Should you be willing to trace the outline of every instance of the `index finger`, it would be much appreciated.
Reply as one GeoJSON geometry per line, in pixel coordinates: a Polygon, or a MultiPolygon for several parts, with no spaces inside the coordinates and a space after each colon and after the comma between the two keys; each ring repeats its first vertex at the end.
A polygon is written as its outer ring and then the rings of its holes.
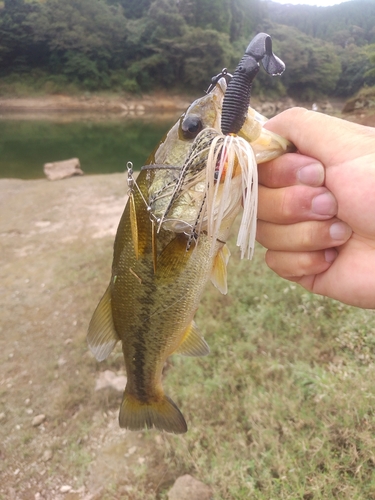
{"type": "Polygon", "coordinates": [[[298,107],[289,109],[270,119],[264,127],[286,138],[294,143],[300,153],[318,159],[327,167],[335,163],[340,163],[363,155],[363,148],[374,147],[375,129],[353,123],[317,112],[298,107]]]}
{"type": "Polygon", "coordinates": [[[325,171],[323,165],[313,158],[296,153],[287,153],[275,159],[259,165],[258,170],[258,175],[259,183],[270,188],[280,188],[300,184],[312,187],[322,186],[325,178],[325,171]]]}

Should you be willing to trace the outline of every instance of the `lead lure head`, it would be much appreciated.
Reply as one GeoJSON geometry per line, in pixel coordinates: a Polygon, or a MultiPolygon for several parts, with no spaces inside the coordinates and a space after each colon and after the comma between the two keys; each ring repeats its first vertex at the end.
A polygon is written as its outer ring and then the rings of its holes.
{"type": "Polygon", "coordinates": [[[272,52],[272,39],[267,33],[258,33],[252,40],[248,46],[233,75],[229,82],[224,96],[221,120],[221,128],[223,134],[237,133],[242,127],[245,121],[250,101],[252,83],[260,68],[260,61],[266,72],[272,76],[281,75],[285,69],[285,64],[272,52]]]}
{"type": "Polygon", "coordinates": [[[223,68],[221,72],[217,75],[211,78],[211,83],[207,90],[206,91],[207,94],[211,92],[215,87],[221,78],[224,78],[227,84],[228,85],[233,76],[232,74],[228,73],[227,68],[223,68]]]}

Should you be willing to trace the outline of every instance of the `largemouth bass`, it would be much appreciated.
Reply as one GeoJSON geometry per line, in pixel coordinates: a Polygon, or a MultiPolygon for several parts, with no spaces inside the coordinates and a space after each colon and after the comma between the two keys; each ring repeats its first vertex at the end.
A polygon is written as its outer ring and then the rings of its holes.
{"type": "Polygon", "coordinates": [[[230,254],[226,242],[234,220],[243,207],[243,212],[238,239],[243,257],[251,257],[255,238],[257,195],[257,164],[278,156],[293,148],[289,142],[263,128],[266,119],[249,107],[237,135],[225,135],[220,131],[223,101],[227,88],[227,79],[224,73],[217,77],[209,93],[193,103],[171,129],[148,159],[135,181],[129,165],[129,198],[120,222],[115,240],[112,273],[109,285],[94,313],[88,332],[88,344],[99,362],[108,356],[118,341],[121,341],[127,376],[127,382],[119,416],[119,426],[133,430],[153,427],[173,433],[184,433],[188,429],[184,417],[173,401],[164,392],[162,386],[162,372],[165,361],[171,355],[203,356],[209,354],[209,348],[194,322],[194,317],[207,281],[211,280],[222,293],[227,293],[227,265],[230,254]]]}

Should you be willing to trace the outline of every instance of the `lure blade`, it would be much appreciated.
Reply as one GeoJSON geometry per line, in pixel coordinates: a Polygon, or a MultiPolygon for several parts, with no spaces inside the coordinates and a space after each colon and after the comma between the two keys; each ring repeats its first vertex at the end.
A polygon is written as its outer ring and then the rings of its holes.
{"type": "Polygon", "coordinates": [[[156,273],[157,265],[157,231],[156,226],[154,221],[152,221],[152,225],[151,229],[152,233],[152,250],[153,262],[153,266],[154,274],[156,273]]]}
{"type": "Polygon", "coordinates": [[[139,256],[138,233],[137,219],[136,212],[135,202],[133,193],[131,193],[129,197],[130,209],[130,221],[132,238],[136,259],[138,260],[139,256]]]}

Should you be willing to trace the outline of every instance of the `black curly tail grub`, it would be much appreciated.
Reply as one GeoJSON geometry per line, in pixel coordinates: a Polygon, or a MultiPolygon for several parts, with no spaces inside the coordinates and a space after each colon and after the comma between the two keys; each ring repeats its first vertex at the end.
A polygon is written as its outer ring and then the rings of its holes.
{"type": "Polygon", "coordinates": [[[237,133],[242,127],[246,118],[250,99],[252,83],[259,70],[261,61],[266,72],[273,76],[282,74],[285,68],[284,63],[276,56],[272,53],[272,41],[270,36],[265,33],[260,33],[253,38],[248,46],[244,55],[238,65],[227,87],[223,102],[221,122],[222,134],[237,133]]]}

